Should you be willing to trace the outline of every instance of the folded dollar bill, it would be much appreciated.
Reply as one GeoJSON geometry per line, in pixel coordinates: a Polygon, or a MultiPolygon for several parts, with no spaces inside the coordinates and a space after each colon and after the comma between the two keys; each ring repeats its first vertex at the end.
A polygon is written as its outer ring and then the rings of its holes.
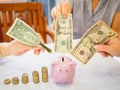
{"type": "Polygon", "coordinates": [[[48,52],[51,52],[51,49],[50,49],[43,44],[40,39],[38,35],[35,31],[36,30],[32,30],[34,29],[32,28],[24,22],[18,18],[16,18],[16,19],[11,27],[6,34],[11,37],[27,45],[34,46],[41,46],[45,48],[48,52]]]}
{"type": "Polygon", "coordinates": [[[101,20],[99,21],[93,25],[93,26],[89,28],[87,32],[83,35],[77,45],[71,50],[71,54],[73,55],[79,60],[83,63],[86,64],[94,54],[95,52],[94,46],[97,44],[102,44],[109,39],[117,35],[118,34],[114,31],[107,25],[102,21],[101,20]]]}

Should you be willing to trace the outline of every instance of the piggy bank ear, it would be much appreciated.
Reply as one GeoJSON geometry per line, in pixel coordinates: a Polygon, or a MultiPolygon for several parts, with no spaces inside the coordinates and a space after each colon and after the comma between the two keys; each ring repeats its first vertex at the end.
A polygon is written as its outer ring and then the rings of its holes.
{"type": "Polygon", "coordinates": [[[69,65],[70,67],[75,68],[76,67],[76,63],[75,62],[71,62],[69,65]]]}

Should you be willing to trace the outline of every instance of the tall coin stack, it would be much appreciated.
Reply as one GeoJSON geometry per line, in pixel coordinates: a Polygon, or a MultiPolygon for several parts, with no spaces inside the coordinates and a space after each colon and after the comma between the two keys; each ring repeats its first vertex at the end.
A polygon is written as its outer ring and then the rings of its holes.
{"type": "Polygon", "coordinates": [[[38,71],[33,71],[32,75],[33,77],[33,82],[35,83],[39,83],[39,75],[38,71]]]}
{"type": "Polygon", "coordinates": [[[42,71],[41,69],[42,75],[42,81],[44,82],[48,82],[48,71],[47,67],[42,67],[42,71]]]}

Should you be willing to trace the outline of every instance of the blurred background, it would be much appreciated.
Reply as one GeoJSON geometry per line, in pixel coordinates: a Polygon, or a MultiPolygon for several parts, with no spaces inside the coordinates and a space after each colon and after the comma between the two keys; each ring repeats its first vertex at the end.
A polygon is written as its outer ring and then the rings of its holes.
{"type": "Polygon", "coordinates": [[[43,5],[43,10],[44,8],[43,12],[44,10],[44,16],[48,17],[47,18],[47,21],[48,25],[52,23],[51,10],[55,5],[56,4],[56,0],[0,0],[0,3],[9,3],[22,2],[32,2],[30,1],[35,2],[41,2],[43,5]]]}
{"type": "MultiPolygon", "coordinates": [[[[43,7],[43,13],[44,15],[47,19],[47,29],[53,32],[54,32],[52,25],[52,22],[53,20],[51,16],[51,10],[55,5],[57,0],[0,0],[1,5],[3,3],[12,3],[25,2],[38,2],[42,3],[43,7]]],[[[48,43],[53,41],[48,37],[47,36],[47,41],[48,43]]]]}

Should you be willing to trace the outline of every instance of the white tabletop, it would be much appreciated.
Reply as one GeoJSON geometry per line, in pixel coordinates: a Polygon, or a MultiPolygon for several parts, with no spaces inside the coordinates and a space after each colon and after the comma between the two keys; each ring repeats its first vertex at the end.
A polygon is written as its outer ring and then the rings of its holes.
{"type": "MultiPolygon", "coordinates": [[[[99,54],[96,53],[90,60],[86,65],[83,64],[73,56],[71,54],[65,53],[49,53],[45,52],[40,54],[39,56],[35,56],[33,53],[33,51],[31,51],[21,56],[12,56],[1,58],[0,59],[0,90],[120,90],[120,62],[110,57],[106,58],[104,58],[99,54]],[[77,63],[75,76],[74,79],[73,83],[69,85],[58,85],[54,83],[50,73],[51,69],[51,64],[54,59],[58,56],[62,56],[60,55],[65,55],[71,58],[72,59],[77,63]],[[48,68],[49,78],[49,82],[45,83],[42,82],[41,75],[41,67],[43,66],[47,66],[48,68]],[[15,76],[19,77],[20,82],[16,85],[13,85],[12,83],[8,85],[4,85],[4,79],[8,78],[13,79],[11,78],[15,76]],[[36,70],[39,72],[40,76],[40,83],[36,84],[33,83],[32,78],[32,73],[35,69],[36,70]],[[22,84],[21,77],[23,73],[28,73],[29,77],[29,83],[27,84],[22,84]]],[[[48,44],[48,47],[52,48],[54,51],[54,44],[48,44]]]]}

